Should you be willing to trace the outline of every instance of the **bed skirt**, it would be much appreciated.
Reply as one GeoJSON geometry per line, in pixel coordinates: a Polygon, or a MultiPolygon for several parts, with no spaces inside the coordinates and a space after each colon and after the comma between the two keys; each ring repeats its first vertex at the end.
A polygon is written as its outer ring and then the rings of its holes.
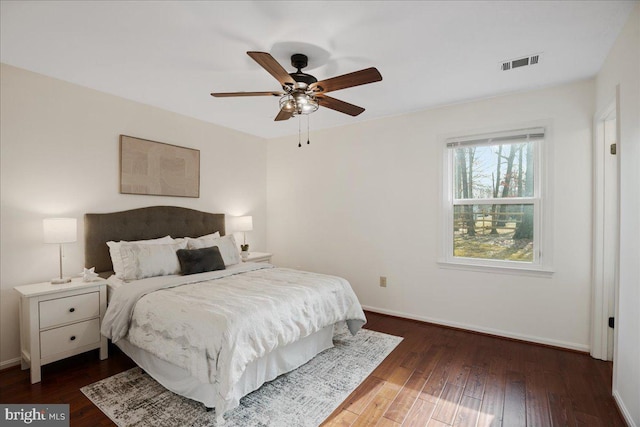
{"type": "MultiPolygon", "coordinates": [[[[276,349],[263,357],[249,364],[234,389],[231,397],[238,400],[247,394],[257,389],[263,384],[274,379],[280,375],[291,371],[301,366],[323,351],[333,346],[334,324],[298,341],[276,349]]],[[[172,392],[202,403],[208,408],[213,408],[215,392],[213,383],[202,383],[190,375],[188,371],[156,357],[152,354],[132,344],[126,339],[121,339],[116,344],[120,349],[153,378],[159,383],[172,392]]],[[[223,414],[217,414],[219,418],[223,414]]]]}

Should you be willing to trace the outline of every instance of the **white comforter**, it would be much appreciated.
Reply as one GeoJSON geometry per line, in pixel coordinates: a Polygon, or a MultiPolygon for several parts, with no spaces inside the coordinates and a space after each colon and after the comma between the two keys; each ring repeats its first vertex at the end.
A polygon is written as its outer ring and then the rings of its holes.
{"type": "Polygon", "coordinates": [[[163,359],[187,370],[201,382],[214,384],[217,391],[214,400],[218,416],[240,404],[232,391],[248,364],[265,355],[277,347],[287,345],[337,322],[346,321],[351,333],[355,334],[367,320],[357,298],[347,280],[337,277],[281,268],[262,263],[247,263],[231,269],[188,276],[169,276],[144,279],[122,285],[113,294],[102,325],[102,333],[115,342],[126,336],[131,343],[163,359]]]}

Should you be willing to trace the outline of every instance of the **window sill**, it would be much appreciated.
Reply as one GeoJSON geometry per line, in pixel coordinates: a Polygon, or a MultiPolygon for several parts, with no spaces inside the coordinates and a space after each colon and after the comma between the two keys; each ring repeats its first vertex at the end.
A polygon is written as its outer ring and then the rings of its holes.
{"type": "Polygon", "coordinates": [[[490,265],[482,264],[477,264],[464,261],[438,260],[438,264],[440,268],[471,271],[490,273],[507,274],[525,276],[542,277],[549,278],[554,274],[554,270],[547,267],[521,266],[490,265]]]}

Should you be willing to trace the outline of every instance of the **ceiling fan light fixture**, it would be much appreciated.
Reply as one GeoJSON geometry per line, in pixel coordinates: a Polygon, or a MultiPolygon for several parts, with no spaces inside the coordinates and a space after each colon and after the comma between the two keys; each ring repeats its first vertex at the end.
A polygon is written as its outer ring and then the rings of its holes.
{"type": "Polygon", "coordinates": [[[280,109],[292,113],[293,115],[310,114],[319,109],[319,103],[313,96],[303,92],[294,92],[296,93],[283,95],[279,101],[280,109]]]}
{"type": "Polygon", "coordinates": [[[294,95],[294,100],[295,98],[297,104],[301,104],[303,105],[307,103],[307,95],[303,93],[299,92],[295,94],[294,95]]]}
{"type": "Polygon", "coordinates": [[[282,96],[279,102],[280,108],[280,109],[285,111],[288,112],[294,113],[296,109],[296,105],[295,101],[291,95],[287,94],[283,96],[282,96]]]}
{"type": "Polygon", "coordinates": [[[319,104],[314,100],[309,98],[307,102],[308,103],[303,104],[301,110],[302,110],[302,114],[309,114],[318,110],[319,106],[319,104]]]}

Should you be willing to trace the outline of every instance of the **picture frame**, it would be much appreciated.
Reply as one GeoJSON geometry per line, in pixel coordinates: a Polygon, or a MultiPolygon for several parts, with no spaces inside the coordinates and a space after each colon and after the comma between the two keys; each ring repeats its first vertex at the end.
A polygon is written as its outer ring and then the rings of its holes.
{"type": "Polygon", "coordinates": [[[124,135],[120,135],[120,194],[126,194],[168,196],[199,198],[200,186],[200,150],[124,135]]]}

